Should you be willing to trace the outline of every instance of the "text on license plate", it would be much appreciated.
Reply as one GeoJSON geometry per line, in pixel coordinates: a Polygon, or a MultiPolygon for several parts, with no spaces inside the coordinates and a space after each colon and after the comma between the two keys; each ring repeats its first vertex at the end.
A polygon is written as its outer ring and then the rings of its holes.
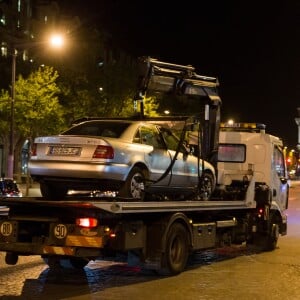
{"type": "Polygon", "coordinates": [[[48,155],[53,155],[53,156],[57,155],[57,156],[61,155],[61,156],[65,155],[72,156],[79,156],[81,152],[81,148],[79,147],[75,147],[57,146],[49,146],[48,155]]]}

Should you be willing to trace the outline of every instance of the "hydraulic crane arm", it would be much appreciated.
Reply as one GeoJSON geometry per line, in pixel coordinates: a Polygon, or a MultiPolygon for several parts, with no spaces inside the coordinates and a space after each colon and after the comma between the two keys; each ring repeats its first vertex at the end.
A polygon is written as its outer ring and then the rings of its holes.
{"type": "Polygon", "coordinates": [[[190,65],[181,65],[164,62],[148,57],[142,57],[140,60],[140,72],[138,82],[138,91],[134,101],[140,101],[140,112],[142,117],[144,117],[144,104],[143,102],[147,92],[151,91],[171,94],[179,96],[191,96],[196,97],[204,104],[201,107],[203,112],[202,127],[202,157],[205,159],[215,163],[215,155],[217,151],[219,134],[220,112],[221,101],[217,89],[219,85],[217,78],[213,77],[203,76],[196,73],[194,67],[190,65]]]}
{"type": "Polygon", "coordinates": [[[138,87],[138,96],[141,97],[145,95],[148,90],[160,92],[173,93],[179,95],[187,95],[205,97],[209,98],[211,104],[219,106],[221,100],[218,94],[217,88],[219,85],[217,78],[199,75],[195,71],[195,67],[188,65],[186,66],[159,61],[153,58],[147,57],[140,58],[140,73],[138,87]]]}

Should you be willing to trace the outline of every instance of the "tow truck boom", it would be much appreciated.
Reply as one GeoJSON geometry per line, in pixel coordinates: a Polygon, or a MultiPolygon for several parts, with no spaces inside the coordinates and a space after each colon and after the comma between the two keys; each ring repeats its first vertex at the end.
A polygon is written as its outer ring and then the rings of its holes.
{"type": "Polygon", "coordinates": [[[215,155],[217,151],[220,120],[220,113],[221,101],[217,89],[219,85],[218,79],[214,77],[203,76],[196,73],[194,67],[190,65],[181,65],[164,62],[148,57],[142,57],[140,60],[140,73],[138,79],[138,84],[137,93],[134,101],[140,103],[140,111],[141,117],[144,117],[144,99],[147,92],[162,92],[179,96],[196,97],[201,101],[203,105],[199,106],[199,117],[198,121],[202,126],[202,136],[201,155],[203,159],[210,161],[215,164],[215,155]]]}

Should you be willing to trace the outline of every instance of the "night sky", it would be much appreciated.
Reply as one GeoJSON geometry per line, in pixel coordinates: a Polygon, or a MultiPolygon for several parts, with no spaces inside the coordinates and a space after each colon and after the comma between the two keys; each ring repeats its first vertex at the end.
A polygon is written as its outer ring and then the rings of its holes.
{"type": "Polygon", "coordinates": [[[218,77],[220,84],[219,91],[223,102],[222,109],[222,122],[231,118],[238,122],[258,122],[266,124],[268,133],[280,136],[288,147],[295,147],[298,142],[298,130],[294,119],[297,115],[297,108],[300,104],[300,0],[256,1],[227,0],[187,1],[183,2],[163,0],[142,1],[134,0],[83,0],[61,1],[62,9],[69,14],[79,15],[85,25],[93,24],[111,33],[115,44],[133,56],[148,56],[173,63],[194,65],[198,74],[218,77]]]}

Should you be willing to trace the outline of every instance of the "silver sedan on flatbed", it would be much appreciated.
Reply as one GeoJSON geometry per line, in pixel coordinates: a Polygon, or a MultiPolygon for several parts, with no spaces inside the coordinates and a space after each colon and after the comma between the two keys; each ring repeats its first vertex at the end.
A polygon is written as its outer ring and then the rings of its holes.
{"type": "Polygon", "coordinates": [[[123,119],[91,119],[79,123],[59,135],[40,137],[35,138],[29,165],[29,171],[33,179],[40,183],[41,193],[45,199],[64,199],[69,190],[110,191],[116,191],[118,196],[145,200],[159,197],[161,201],[170,197],[174,199],[183,199],[187,197],[194,197],[198,199],[208,199],[215,187],[216,181],[213,165],[192,155],[183,145],[178,146],[180,140],[171,129],[150,121],[123,119]]]}

